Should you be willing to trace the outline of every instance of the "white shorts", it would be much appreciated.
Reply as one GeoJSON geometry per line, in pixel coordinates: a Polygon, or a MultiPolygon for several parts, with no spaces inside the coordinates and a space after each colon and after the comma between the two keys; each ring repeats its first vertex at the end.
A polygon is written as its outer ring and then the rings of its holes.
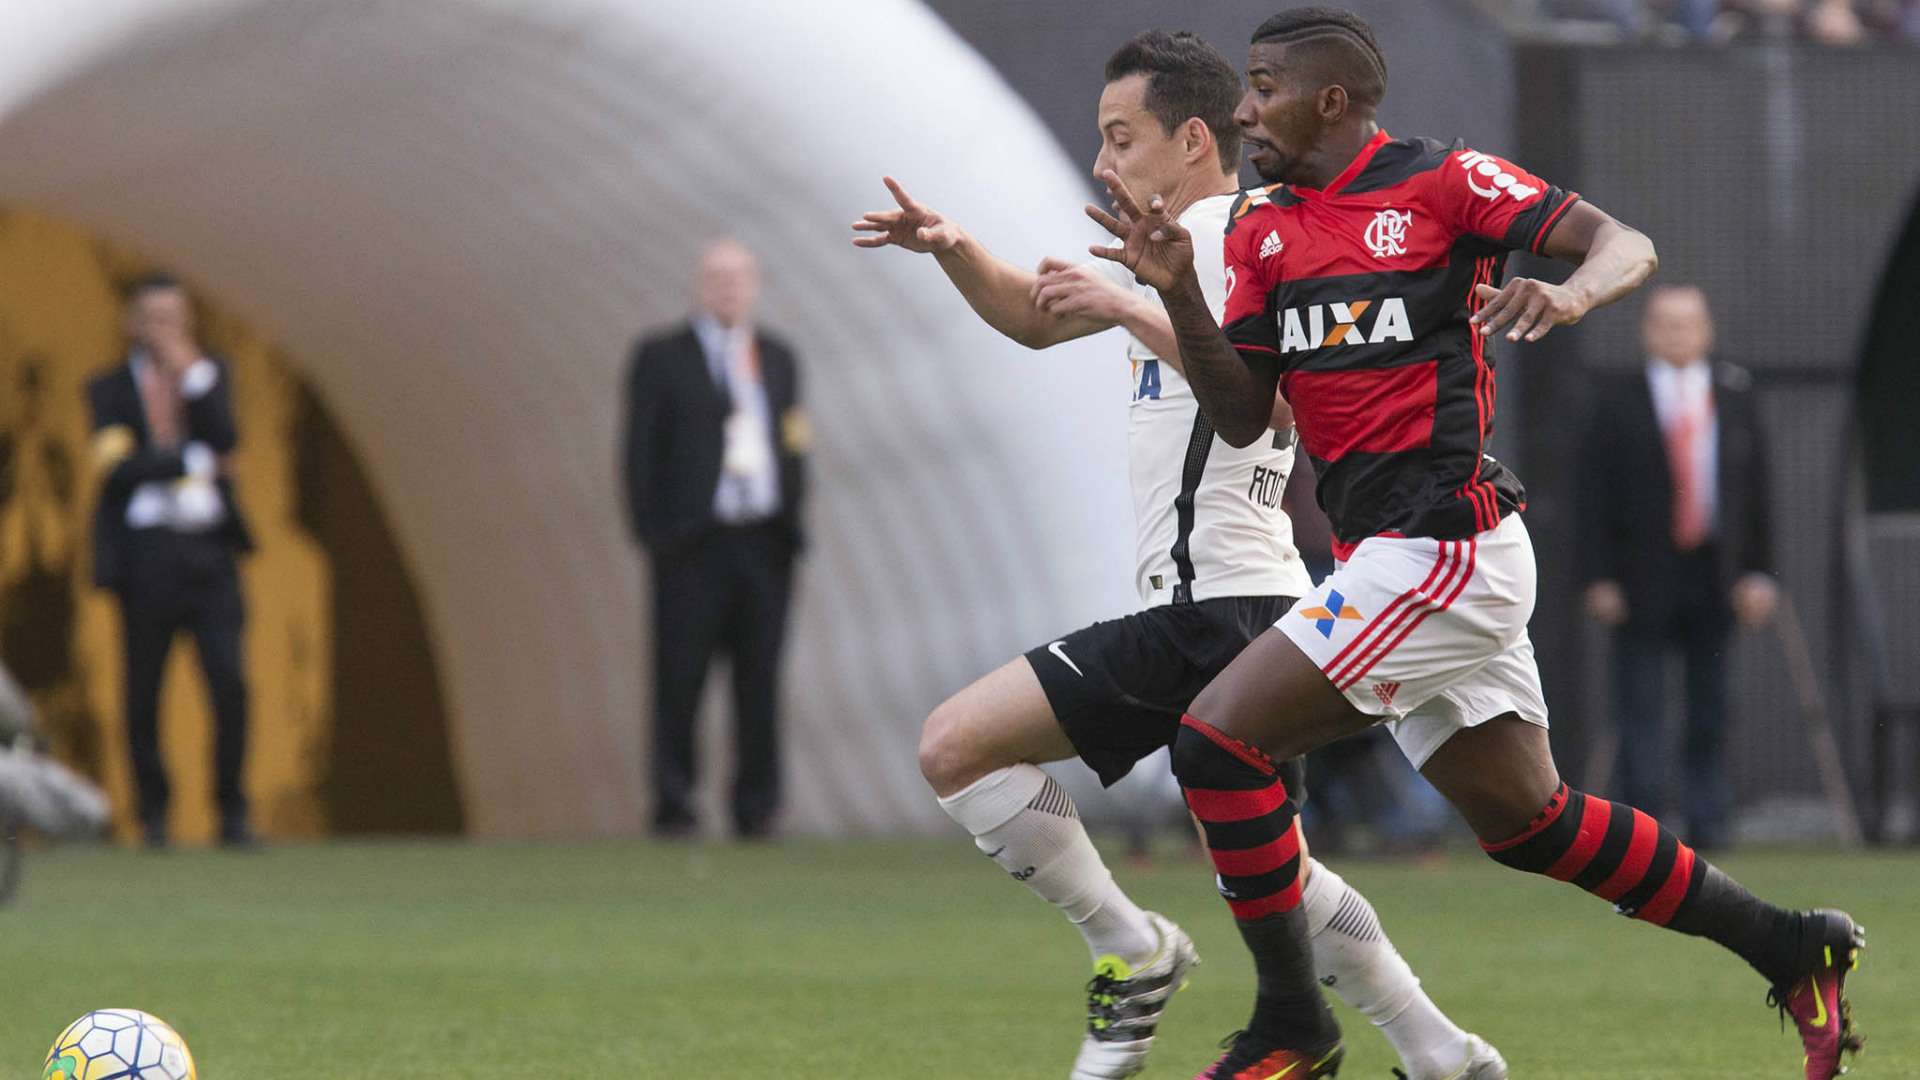
{"type": "Polygon", "coordinates": [[[1536,569],[1530,538],[1518,515],[1508,515],[1497,527],[1466,540],[1376,537],[1364,540],[1336,570],[1275,625],[1326,673],[1357,710],[1383,718],[1407,758],[1418,768],[1456,732],[1509,712],[1545,728],[1549,721],[1527,626],[1535,603],[1536,569]]]}

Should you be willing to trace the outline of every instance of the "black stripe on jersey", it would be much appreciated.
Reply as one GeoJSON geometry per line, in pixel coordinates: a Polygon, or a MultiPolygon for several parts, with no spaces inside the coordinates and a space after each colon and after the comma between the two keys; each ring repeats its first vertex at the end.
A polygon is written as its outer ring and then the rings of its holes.
{"type": "Polygon", "coordinates": [[[1340,190],[1341,195],[1379,190],[1399,184],[1416,175],[1441,167],[1451,153],[1465,150],[1464,141],[1456,140],[1450,147],[1430,138],[1415,138],[1388,142],[1381,146],[1358,176],[1340,190]]]}
{"type": "Polygon", "coordinates": [[[1197,410],[1183,469],[1181,487],[1174,503],[1177,521],[1177,535],[1169,553],[1175,562],[1179,581],[1173,593],[1173,603],[1192,603],[1192,585],[1196,577],[1190,554],[1191,535],[1195,524],[1195,499],[1214,440],[1214,428],[1204,412],[1197,410]]]}
{"type": "MultiPolygon", "coordinates": [[[[1388,367],[1432,360],[1439,352],[1467,356],[1473,344],[1466,300],[1470,295],[1474,260],[1501,253],[1497,246],[1465,236],[1455,243],[1446,262],[1419,269],[1282,281],[1269,295],[1267,311],[1226,328],[1228,340],[1238,347],[1274,352],[1286,372],[1307,367],[1318,370],[1388,367]],[[1333,303],[1372,302],[1359,327],[1362,336],[1376,328],[1385,300],[1398,298],[1411,321],[1412,340],[1389,339],[1378,343],[1317,345],[1282,352],[1284,320],[1288,309],[1294,309],[1302,323],[1310,325],[1309,307],[1333,303]],[[1462,281],[1469,286],[1463,291],[1454,286],[1462,281]]],[[[1323,321],[1322,338],[1334,321],[1323,321]]]]}
{"type": "Polygon", "coordinates": [[[1342,543],[1353,544],[1386,531],[1445,540],[1470,538],[1485,529],[1477,500],[1455,496],[1465,480],[1474,480],[1476,490],[1491,491],[1493,507],[1499,516],[1522,511],[1526,502],[1525,489],[1510,469],[1491,457],[1480,456],[1475,473],[1455,472],[1454,466],[1472,467],[1473,458],[1445,448],[1434,447],[1389,453],[1351,452],[1335,463],[1307,455],[1320,479],[1316,494],[1334,526],[1334,534],[1342,543]],[[1406,477],[1413,477],[1422,487],[1409,493],[1406,477]]]}
{"type": "Polygon", "coordinates": [[[1503,240],[1508,247],[1540,254],[1553,228],[1580,198],[1577,194],[1568,192],[1556,186],[1549,185],[1545,193],[1535,205],[1514,218],[1503,240]]]}

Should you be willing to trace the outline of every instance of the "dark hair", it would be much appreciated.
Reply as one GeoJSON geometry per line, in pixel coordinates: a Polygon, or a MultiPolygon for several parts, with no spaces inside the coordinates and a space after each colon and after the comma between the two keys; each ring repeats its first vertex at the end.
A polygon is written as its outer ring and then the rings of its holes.
{"type": "Polygon", "coordinates": [[[1251,42],[1296,45],[1310,50],[1314,60],[1313,75],[1341,85],[1352,102],[1369,107],[1378,107],[1387,90],[1387,63],[1369,24],[1353,12],[1333,7],[1310,6],[1288,9],[1265,20],[1254,32],[1251,42]]]}
{"type": "Polygon", "coordinates": [[[1242,137],[1233,115],[1242,91],[1237,70],[1217,49],[1194,33],[1150,30],[1135,35],[1108,59],[1104,75],[1108,83],[1135,74],[1148,75],[1144,104],[1169,136],[1188,119],[1199,118],[1213,134],[1223,170],[1237,172],[1242,137]]]}
{"type": "Polygon", "coordinates": [[[184,290],[184,283],[177,277],[165,271],[151,271],[142,274],[127,282],[122,291],[124,301],[130,304],[151,292],[179,290],[184,290]]]}

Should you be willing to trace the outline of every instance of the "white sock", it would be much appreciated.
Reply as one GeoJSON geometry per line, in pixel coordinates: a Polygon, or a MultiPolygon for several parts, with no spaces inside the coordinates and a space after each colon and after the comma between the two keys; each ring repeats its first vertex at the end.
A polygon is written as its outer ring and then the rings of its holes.
{"type": "Polygon", "coordinates": [[[1420,982],[1386,936],[1370,903],[1331,870],[1315,859],[1301,899],[1306,912],[1316,974],[1346,1003],[1368,1017],[1395,1049],[1413,1078],[1448,1075],[1465,1063],[1470,1053],[1468,1035],[1437,1008],[1420,987],[1420,982]]]}
{"type": "Polygon", "coordinates": [[[1070,797],[1050,776],[1032,764],[1019,764],[993,772],[953,795],[938,800],[943,809],[974,836],[976,845],[1012,876],[1064,913],[1080,930],[1096,960],[1103,955],[1114,955],[1134,966],[1150,959],[1159,947],[1159,936],[1147,915],[1120,890],[1089,839],[1070,797]]]}

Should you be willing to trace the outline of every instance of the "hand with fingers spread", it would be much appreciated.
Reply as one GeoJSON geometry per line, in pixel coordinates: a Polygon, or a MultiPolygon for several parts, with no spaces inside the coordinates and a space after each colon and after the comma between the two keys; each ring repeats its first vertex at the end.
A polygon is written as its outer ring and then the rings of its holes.
{"type": "Polygon", "coordinates": [[[1086,208],[1087,215],[1123,243],[1120,247],[1092,246],[1089,250],[1094,256],[1123,263],[1141,283],[1165,292],[1193,275],[1194,245],[1190,233],[1170,216],[1165,200],[1158,194],[1141,206],[1115,171],[1106,169],[1102,174],[1118,217],[1090,204],[1086,208]]]}
{"type": "Polygon", "coordinates": [[[1538,341],[1556,326],[1570,326],[1578,323],[1590,309],[1590,305],[1574,290],[1535,279],[1519,277],[1506,282],[1500,290],[1484,284],[1475,286],[1475,294],[1484,304],[1470,321],[1474,332],[1486,337],[1504,330],[1508,341],[1538,341]]]}
{"type": "Polygon", "coordinates": [[[1109,324],[1121,324],[1139,301],[1139,296],[1120,287],[1092,267],[1049,256],[1038,265],[1031,293],[1035,305],[1041,312],[1058,317],[1081,317],[1109,324]]]}
{"type": "Polygon", "coordinates": [[[947,220],[938,212],[915,201],[893,177],[884,177],[883,181],[898,205],[897,209],[868,212],[850,226],[857,232],[876,234],[853,237],[853,245],[866,248],[880,248],[891,245],[915,252],[936,254],[950,250],[960,243],[966,234],[959,226],[947,220]]]}

